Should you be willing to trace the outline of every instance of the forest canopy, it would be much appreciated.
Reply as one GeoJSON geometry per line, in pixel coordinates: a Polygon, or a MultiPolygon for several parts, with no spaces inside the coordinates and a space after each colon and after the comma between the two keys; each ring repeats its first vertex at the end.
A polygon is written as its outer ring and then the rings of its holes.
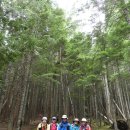
{"type": "MultiPolygon", "coordinates": [[[[4,1],[0,1],[0,120],[8,122],[8,130],[12,130],[12,128],[19,128],[21,123],[24,124],[37,118],[40,113],[49,117],[56,115],[60,116],[66,114],[70,117],[87,117],[97,121],[102,120],[102,121],[106,120],[110,123],[116,123],[116,120],[121,119],[127,121],[130,117],[130,57],[130,1],[120,0],[116,1],[110,0],[91,0],[91,6],[95,7],[105,15],[105,21],[96,23],[91,33],[87,33],[79,31],[77,21],[73,21],[69,18],[66,18],[64,11],[56,5],[50,0],[22,0],[24,1],[16,0],[6,0],[4,1]]],[[[88,8],[87,4],[82,7],[88,8]]]]}

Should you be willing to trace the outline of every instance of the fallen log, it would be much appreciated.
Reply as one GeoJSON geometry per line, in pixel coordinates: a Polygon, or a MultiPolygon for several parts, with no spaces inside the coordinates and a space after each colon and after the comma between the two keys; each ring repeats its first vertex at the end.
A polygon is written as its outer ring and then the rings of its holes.
{"type": "Polygon", "coordinates": [[[107,118],[108,117],[104,115],[98,111],[98,112],[100,115],[101,116],[105,119],[111,124],[113,124],[113,121],[107,118]]]}

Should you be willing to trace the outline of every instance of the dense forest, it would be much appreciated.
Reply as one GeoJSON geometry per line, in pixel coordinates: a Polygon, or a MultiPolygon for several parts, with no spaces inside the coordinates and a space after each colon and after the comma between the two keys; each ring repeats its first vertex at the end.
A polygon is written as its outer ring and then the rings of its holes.
{"type": "MultiPolygon", "coordinates": [[[[30,120],[34,120],[38,118],[39,114],[45,115],[49,118],[55,115],[59,117],[63,114],[67,114],[69,118],[78,117],[80,118],[85,117],[100,123],[107,122],[114,125],[115,130],[118,130],[116,120],[123,120],[129,123],[130,117],[130,0],[91,0],[91,6],[101,12],[105,15],[105,21],[96,23],[91,33],[87,33],[79,31],[78,26],[78,22],[74,21],[70,18],[66,18],[64,11],[58,7],[55,3],[50,0],[0,0],[0,122],[8,122],[8,130],[12,130],[14,127],[20,130],[21,125],[28,124],[30,120]]],[[[87,3],[82,10],[88,7],[87,3]]],[[[92,21],[95,21],[97,16],[94,17],[92,21]]]]}

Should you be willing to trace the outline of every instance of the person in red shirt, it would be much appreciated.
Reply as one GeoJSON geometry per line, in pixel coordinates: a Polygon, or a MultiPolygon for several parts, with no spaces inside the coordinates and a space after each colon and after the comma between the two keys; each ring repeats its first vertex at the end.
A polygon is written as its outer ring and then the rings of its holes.
{"type": "Polygon", "coordinates": [[[52,117],[52,121],[50,125],[50,130],[57,130],[58,125],[57,122],[57,118],[56,117],[52,117]]]}
{"type": "Polygon", "coordinates": [[[80,128],[80,130],[92,130],[89,124],[88,123],[87,119],[86,118],[82,118],[80,128]]]}

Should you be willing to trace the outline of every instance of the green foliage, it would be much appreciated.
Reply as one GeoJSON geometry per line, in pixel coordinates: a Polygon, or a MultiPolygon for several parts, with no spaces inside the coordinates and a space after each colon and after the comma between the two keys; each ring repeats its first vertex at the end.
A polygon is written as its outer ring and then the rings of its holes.
{"type": "Polygon", "coordinates": [[[10,62],[14,62],[21,58],[23,54],[29,51],[33,53],[34,57],[34,61],[32,67],[32,77],[38,80],[46,79],[59,84],[58,78],[61,73],[69,75],[75,86],[87,86],[91,84],[100,83],[102,82],[101,76],[106,70],[106,65],[110,65],[111,67],[107,69],[112,70],[112,64],[119,63],[119,67],[120,73],[118,72],[114,73],[110,70],[109,78],[111,82],[121,75],[126,78],[128,75],[127,71],[124,69],[130,62],[130,42],[129,35],[130,31],[130,26],[124,15],[122,13],[124,8],[129,7],[129,3],[125,4],[117,1],[115,5],[111,4],[113,1],[105,1],[105,10],[103,10],[105,14],[106,18],[105,24],[102,27],[101,23],[97,24],[91,35],[75,31],[77,25],[66,19],[63,10],[53,5],[50,0],[42,0],[38,1],[34,0],[30,2],[31,1],[25,0],[27,1],[22,1],[12,2],[10,5],[7,0],[4,3],[5,14],[0,23],[2,27],[0,35],[0,59],[1,57],[0,65],[0,69],[3,73],[3,68],[10,62]],[[12,18],[8,17],[13,14],[12,18]]]}

